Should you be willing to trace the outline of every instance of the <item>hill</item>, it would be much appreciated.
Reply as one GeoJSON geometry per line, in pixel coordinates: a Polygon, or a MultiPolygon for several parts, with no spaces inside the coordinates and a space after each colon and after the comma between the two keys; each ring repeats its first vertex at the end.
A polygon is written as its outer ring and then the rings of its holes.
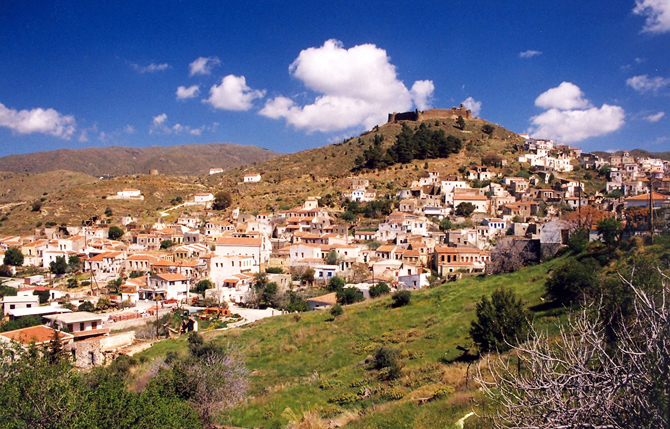
{"type": "MultiPolygon", "coordinates": [[[[465,416],[481,398],[471,379],[474,372],[456,346],[468,347],[470,322],[475,316],[475,303],[500,286],[513,289],[534,311],[535,322],[541,326],[551,326],[563,309],[541,309],[544,282],[549,270],[564,259],[560,258],[510,274],[484,277],[473,277],[424,290],[413,292],[410,304],[399,308],[391,308],[389,296],[344,307],[344,315],[334,318],[326,311],[285,315],[261,320],[246,328],[205,333],[205,339],[222,344],[234,343],[239,346],[251,371],[252,390],[248,401],[220,416],[220,422],[238,427],[284,427],[293,416],[313,411],[333,422],[355,428],[419,428],[456,427],[455,422],[465,416]],[[364,361],[382,345],[398,349],[403,362],[402,376],[396,381],[388,382],[364,361]],[[419,399],[430,397],[438,388],[446,386],[454,388],[453,392],[441,398],[422,403],[419,399]],[[372,399],[359,399],[357,393],[368,386],[373,393],[372,399]],[[353,402],[343,404],[348,396],[353,402]]],[[[140,355],[150,360],[171,350],[186,354],[186,342],[183,336],[180,340],[165,340],[140,355]]]]}
{"type": "Polygon", "coordinates": [[[57,170],[69,170],[95,176],[113,176],[137,174],[148,174],[151,169],[155,169],[162,174],[207,175],[210,168],[219,167],[225,170],[238,166],[260,162],[276,157],[278,153],[258,147],[233,144],[212,143],[171,146],[154,146],[145,148],[123,147],[114,146],[103,148],[65,149],[18,155],[12,155],[0,158],[0,171],[31,173],[39,173],[57,170]]]}
{"type": "MultiPolygon", "coordinates": [[[[1,213],[9,218],[0,225],[0,233],[26,233],[39,223],[54,222],[58,224],[79,225],[81,221],[95,215],[101,216],[108,206],[113,212],[138,216],[141,224],[150,225],[178,196],[186,202],[196,192],[230,191],[233,197],[233,207],[239,207],[244,212],[285,210],[303,202],[310,195],[332,200],[336,209],[342,191],[348,189],[346,177],[357,176],[367,179],[379,196],[394,195],[398,189],[408,187],[427,167],[443,175],[458,174],[459,167],[481,163],[484,155],[490,152],[501,154],[508,163],[506,168],[509,174],[518,171],[520,165],[514,161],[515,145],[523,140],[498,124],[490,135],[481,131],[484,125],[494,125],[480,118],[468,119],[463,130],[456,126],[454,118],[434,119],[422,121],[403,121],[399,123],[388,123],[341,142],[292,154],[278,155],[269,151],[264,151],[267,161],[237,166],[221,174],[208,175],[209,169],[215,156],[204,157],[185,155],[191,151],[198,153],[208,150],[212,152],[225,145],[197,145],[177,147],[155,147],[143,149],[119,148],[119,157],[129,158],[137,150],[136,163],[151,157],[139,155],[151,151],[162,175],[152,176],[147,174],[152,164],[145,164],[144,174],[123,175],[107,180],[90,180],[57,189],[47,189],[51,182],[32,175],[30,191],[7,193],[0,202],[12,203],[12,206],[0,207],[1,213]],[[446,158],[424,160],[419,158],[407,164],[397,164],[384,169],[364,169],[353,172],[356,158],[372,145],[376,135],[384,137],[383,145],[386,149],[395,143],[403,125],[417,130],[423,122],[431,130],[439,129],[462,140],[463,150],[446,158]],[[113,200],[105,199],[125,187],[139,189],[145,197],[145,201],[113,200]],[[167,175],[168,160],[192,166],[186,169],[200,169],[200,174],[167,175]],[[243,176],[249,173],[260,173],[263,181],[256,183],[243,183],[243,176]],[[33,211],[31,205],[37,197],[43,200],[41,211],[33,211]]],[[[84,152],[69,151],[53,151],[61,156],[66,153],[78,154],[73,163],[97,163],[84,152]]],[[[113,159],[100,161],[105,165],[121,163],[107,152],[113,159]]],[[[181,210],[173,210],[165,220],[174,220],[181,210]]],[[[11,189],[0,181],[0,189],[11,189]]],[[[230,147],[252,149],[248,147],[228,145],[230,147]]]]}
{"type": "Polygon", "coordinates": [[[5,203],[16,202],[26,200],[34,200],[40,198],[44,195],[58,192],[76,186],[92,183],[99,179],[83,173],[61,170],[55,170],[42,173],[26,173],[0,172],[0,203],[5,203]]]}
{"type": "MultiPolygon", "coordinates": [[[[634,149],[628,152],[630,155],[636,158],[646,157],[651,158],[656,158],[664,160],[670,160],[670,152],[651,152],[641,149],[634,149]]],[[[592,152],[592,153],[601,157],[606,158],[612,155],[621,155],[623,151],[612,152],[614,153],[599,151],[592,152]]]]}

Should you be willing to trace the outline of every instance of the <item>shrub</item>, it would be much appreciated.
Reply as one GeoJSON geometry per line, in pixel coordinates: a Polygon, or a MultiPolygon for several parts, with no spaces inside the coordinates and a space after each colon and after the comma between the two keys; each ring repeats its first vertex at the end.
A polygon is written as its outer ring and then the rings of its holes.
{"type": "Polygon", "coordinates": [[[211,281],[207,279],[203,279],[197,283],[195,290],[197,293],[201,294],[205,293],[205,291],[214,287],[214,286],[211,281]]]}
{"type": "Polygon", "coordinates": [[[370,379],[368,378],[361,378],[363,379],[358,379],[351,382],[350,382],[349,386],[352,387],[359,387],[368,385],[370,383],[370,379]]]}
{"type": "Polygon", "coordinates": [[[85,301],[79,305],[77,309],[78,311],[93,312],[97,309],[96,308],[90,301],[85,301]]]}
{"type": "Polygon", "coordinates": [[[342,384],[340,381],[336,380],[322,380],[319,384],[319,388],[323,390],[331,389],[336,387],[340,387],[342,384]]]}
{"type": "Polygon", "coordinates": [[[267,268],[266,269],[266,273],[271,274],[283,274],[283,269],[280,267],[269,267],[267,268]]]}
{"type": "Polygon", "coordinates": [[[411,293],[407,290],[403,290],[397,291],[392,295],[392,307],[396,308],[404,306],[409,304],[411,299],[411,293]]]}
{"type": "Polygon", "coordinates": [[[330,313],[333,317],[337,317],[343,314],[343,310],[342,306],[338,303],[337,303],[330,309],[330,313]]]}
{"type": "Polygon", "coordinates": [[[328,401],[330,403],[335,403],[341,405],[356,402],[360,400],[360,396],[354,393],[347,392],[341,394],[335,395],[329,398],[328,401]]]}
{"type": "Polygon", "coordinates": [[[490,299],[484,295],[476,307],[476,320],[471,323],[470,336],[483,353],[494,351],[503,352],[509,350],[511,346],[517,344],[527,331],[527,322],[521,299],[517,299],[515,294],[512,290],[501,287],[493,292],[490,299]]]}
{"type": "Polygon", "coordinates": [[[552,299],[562,304],[570,304],[581,299],[585,296],[590,296],[597,289],[598,281],[599,264],[592,258],[587,258],[581,261],[577,261],[573,259],[568,260],[552,269],[552,276],[546,281],[545,286],[547,292],[552,299]]]}
{"type": "Polygon", "coordinates": [[[388,285],[384,282],[380,282],[375,285],[369,288],[369,291],[370,297],[375,298],[379,296],[387,294],[391,291],[388,285]]]}
{"type": "Polygon", "coordinates": [[[439,387],[433,392],[432,397],[435,398],[442,398],[451,395],[455,392],[455,388],[451,386],[443,386],[439,387]]]}
{"type": "Polygon", "coordinates": [[[116,226],[111,226],[108,231],[108,238],[112,240],[117,240],[121,238],[124,234],[124,232],[120,227],[116,226]]]}
{"type": "Polygon", "coordinates": [[[362,292],[358,289],[354,287],[349,287],[343,289],[337,293],[337,300],[339,304],[345,305],[352,304],[358,302],[364,301],[364,296],[362,292]]]}
{"type": "Polygon", "coordinates": [[[390,400],[398,400],[403,398],[405,394],[404,390],[398,387],[385,387],[387,388],[383,388],[380,392],[380,396],[385,399],[390,400]]]}
{"type": "Polygon", "coordinates": [[[327,288],[329,292],[337,292],[341,291],[346,283],[346,280],[343,278],[338,276],[335,276],[331,277],[328,283],[328,287],[327,288]]]}
{"type": "Polygon", "coordinates": [[[21,251],[18,247],[12,247],[5,252],[4,259],[4,265],[13,266],[21,266],[24,261],[24,256],[21,251]]]}
{"type": "Polygon", "coordinates": [[[387,346],[383,346],[377,349],[374,359],[374,367],[379,370],[381,375],[391,379],[395,379],[400,377],[403,365],[399,355],[398,350],[387,346]]]}

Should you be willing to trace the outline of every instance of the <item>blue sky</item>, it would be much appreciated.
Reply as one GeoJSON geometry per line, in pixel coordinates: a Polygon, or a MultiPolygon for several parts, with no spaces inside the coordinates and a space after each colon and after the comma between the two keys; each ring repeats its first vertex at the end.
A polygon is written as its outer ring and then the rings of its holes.
{"type": "Polygon", "coordinates": [[[670,151],[670,0],[554,1],[429,1],[423,2],[333,1],[178,2],[174,1],[58,2],[8,0],[0,2],[0,156],[61,148],[167,145],[218,142],[253,144],[286,154],[339,141],[385,122],[388,112],[456,106],[464,101],[476,115],[514,130],[592,150],[644,148],[653,151],[670,151]]]}

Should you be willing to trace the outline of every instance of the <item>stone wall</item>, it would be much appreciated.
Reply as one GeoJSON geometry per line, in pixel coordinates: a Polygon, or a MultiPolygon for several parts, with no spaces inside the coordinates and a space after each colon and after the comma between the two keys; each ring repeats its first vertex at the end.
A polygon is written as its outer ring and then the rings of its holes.
{"type": "Polygon", "coordinates": [[[456,118],[461,115],[465,119],[471,119],[473,118],[471,110],[466,109],[462,103],[459,108],[453,107],[450,109],[441,109],[433,108],[429,110],[423,111],[416,110],[414,111],[398,113],[395,112],[388,115],[388,121],[389,123],[401,121],[420,121],[430,119],[435,119],[456,118]]]}

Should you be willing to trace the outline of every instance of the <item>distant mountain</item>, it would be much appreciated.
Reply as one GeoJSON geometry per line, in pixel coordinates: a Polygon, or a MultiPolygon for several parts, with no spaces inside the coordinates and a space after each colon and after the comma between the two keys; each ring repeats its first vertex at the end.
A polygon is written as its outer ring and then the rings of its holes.
{"type": "Polygon", "coordinates": [[[203,175],[209,172],[210,168],[220,167],[226,170],[245,165],[269,160],[281,154],[255,146],[245,146],[234,144],[210,143],[173,146],[155,146],[143,148],[125,147],[88,148],[84,149],[64,149],[0,157],[0,171],[27,173],[38,173],[59,170],[66,170],[79,172],[94,176],[113,176],[135,174],[149,174],[151,169],[156,169],[161,174],[203,175]]]}
{"type": "MultiPolygon", "coordinates": [[[[628,152],[632,157],[639,158],[644,157],[661,159],[670,161],[670,152],[651,152],[641,149],[634,149],[628,152]]],[[[621,155],[623,151],[619,151],[612,153],[600,151],[592,152],[592,153],[604,158],[613,155],[621,155]]]]}

